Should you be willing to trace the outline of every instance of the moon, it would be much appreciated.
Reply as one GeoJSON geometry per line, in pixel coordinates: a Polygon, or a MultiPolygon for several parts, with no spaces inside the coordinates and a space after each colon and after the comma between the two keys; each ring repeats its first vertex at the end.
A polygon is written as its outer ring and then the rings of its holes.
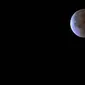
{"type": "Polygon", "coordinates": [[[85,9],[81,9],[77,11],[72,15],[70,22],[70,26],[73,33],[77,36],[83,38],[85,38],[85,9]]]}

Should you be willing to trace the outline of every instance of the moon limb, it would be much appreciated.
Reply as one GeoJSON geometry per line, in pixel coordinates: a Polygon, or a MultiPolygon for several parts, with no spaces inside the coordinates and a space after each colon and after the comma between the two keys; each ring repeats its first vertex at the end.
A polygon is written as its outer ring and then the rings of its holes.
{"type": "Polygon", "coordinates": [[[85,38],[85,9],[81,9],[81,10],[75,12],[72,17],[70,21],[70,25],[71,29],[75,35],[79,36],[77,37],[81,37],[85,38]]]}

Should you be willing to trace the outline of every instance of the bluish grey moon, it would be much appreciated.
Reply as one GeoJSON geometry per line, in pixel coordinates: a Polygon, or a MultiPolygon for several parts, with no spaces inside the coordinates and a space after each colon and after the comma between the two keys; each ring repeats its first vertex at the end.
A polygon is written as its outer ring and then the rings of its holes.
{"type": "Polygon", "coordinates": [[[72,31],[76,36],[80,37],[85,38],[85,9],[83,9],[76,11],[72,16],[70,22],[70,26],[72,31]]]}

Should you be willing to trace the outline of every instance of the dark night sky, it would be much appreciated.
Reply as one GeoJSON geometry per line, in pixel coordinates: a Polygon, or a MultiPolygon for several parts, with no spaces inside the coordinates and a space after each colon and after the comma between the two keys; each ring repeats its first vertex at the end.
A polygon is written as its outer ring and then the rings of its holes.
{"type": "Polygon", "coordinates": [[[41,3],[37,5],[34,5],[34,7],[30,6],[29,10],[31,7],[32,11],[30,12],[27,10],[25,10],[29,12],[27,13],[31,13],[31,15],[32,16],[28,16],[30,17],[33,16],[32,17],[34,21],[35,22],[37,22],[37,25],[36,23],[33,25],[32,23],[32,27],[33,26],[35,26],[34,28],[36,27],[37,29],[32,29],[35,31],[33,32],[37,34],[38,37],[39,35],[39,39],[42,39],[40,36],[42,33],[42,37],[44,37],[43,40],[42,41],[46,40],[45,42],[51,40],[49,41],[53,43],[55,42],[57,43],[59,41],[63,44],[63,41],[66,41],[66,45],[67,43],[68,47],[81,47],[81,48],[85,47],[85,39],[80,38],[74,35],[72,31],[71,30],[70,25],[70,21],[71,17],[73,14],[75,12],[80,9],[84,9],[85,8],[85,4],[83,1],[82,3],[77,1],[77,3],[75,2],[70,1],[66,2],[64,0],[64,4],[63,1],[61,5],[61,3],[59,4],[58,5],[56,1],[56,4],[55,1],[52,5],[51,1],[49,4],[47,1],[47,4],[45,4],[46,2],[45,3],[41,5],[41,3]],[[57,33],[58,26],[56,25],[59,25],[59,29],[63,32],[61,33],[59,33],[59,40],[57,38],[58,31],[57,33]],[[58,24],[57,22],[60,22],[56,19],[59,18],[62,23],[58,24]],[[59,14],[60,16],[60,17],[56,15],[59,14]],[[61,7],[56,7],[59,5],[61,7]],[[35,10],[38,9],[37,11],[35,10]],[[59,13],[58,11],[59,8],[59,13]],[[61,20],[60,18],[61,16],[61,20]],[[38,28],[39,26],[39,30],[38,28]],[[65,38],[64,36],[65,34],[65,38]],[[62,43],[61,41],[62,39],[62,43]],[[33,18],[34,17],[36,18],[33,18]],[[43,22],[40,22],[41,21],[43,22]],[[60,27],[61,26],[63,27],[60,27]],[[66,37],[66,40],[65,39],[66,37]]]}

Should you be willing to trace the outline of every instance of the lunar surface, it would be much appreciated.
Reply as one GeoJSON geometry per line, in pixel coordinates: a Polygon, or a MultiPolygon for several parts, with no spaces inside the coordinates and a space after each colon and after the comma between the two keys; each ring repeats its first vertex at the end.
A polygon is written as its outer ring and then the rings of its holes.
{"type": "Polygon", "coordinates": [[[75,35],[77,35],[79,37],[85,38],[85,9],[81,9],[81,10],[76,11],[71,18],[70,23],[71,29],[75,35]]]}

